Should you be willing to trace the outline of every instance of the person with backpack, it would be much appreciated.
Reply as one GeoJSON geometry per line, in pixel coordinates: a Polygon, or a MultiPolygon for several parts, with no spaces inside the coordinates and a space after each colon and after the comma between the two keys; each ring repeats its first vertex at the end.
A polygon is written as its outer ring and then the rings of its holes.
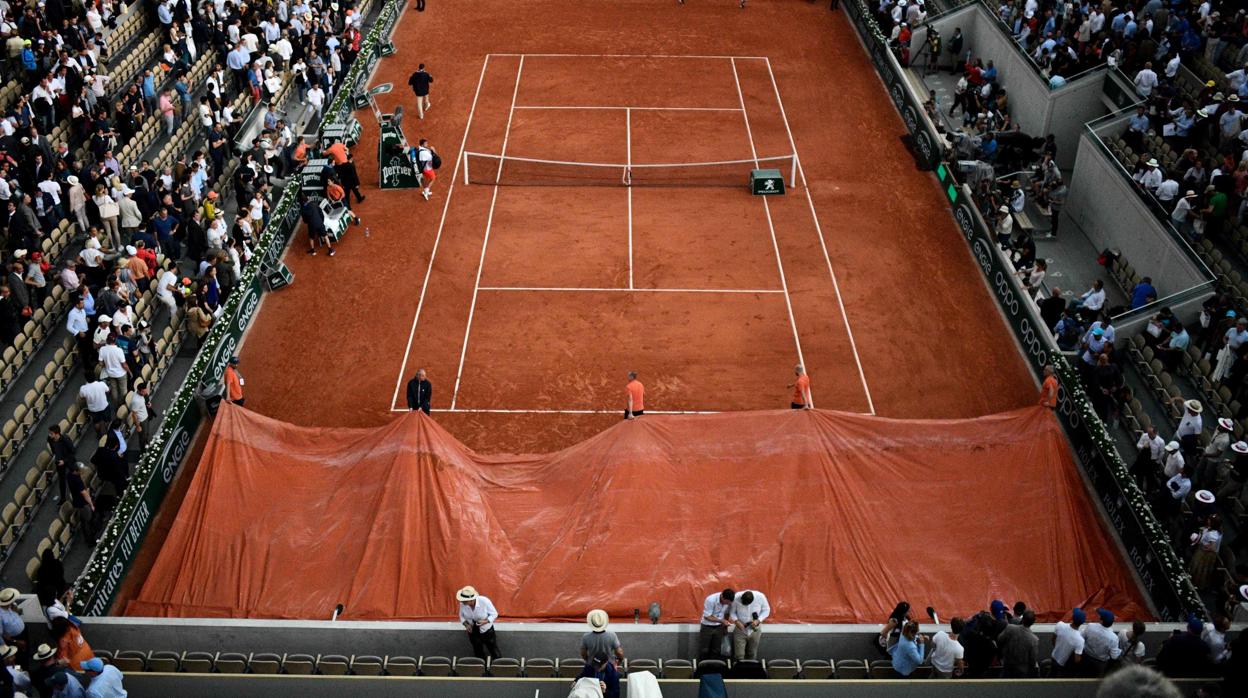
{"type": "Polygon", "coordinates": [[[436,177],[436,170],[441,167],[442,162],[440,157],[426,139],[420,139],[418,147],[413,149],[412,158],[420,175],[420,184],[422,188],[422,195],[427,201],[432,196],[431,186],[436,177]]]}

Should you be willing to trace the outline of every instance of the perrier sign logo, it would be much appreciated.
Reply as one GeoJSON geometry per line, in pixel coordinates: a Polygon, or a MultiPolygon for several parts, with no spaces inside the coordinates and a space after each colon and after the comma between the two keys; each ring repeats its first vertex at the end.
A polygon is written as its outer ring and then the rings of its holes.
{"type": "Polygon", "coordinates": [[[406,188],[414,188],[419,186],[419,178],[415,167],[402,148],[403,141],[401,132],[391,124],[383,124],[381,128],[380,149],[378,160],[381,166],[380,179],[381,189],[406,188]]]}

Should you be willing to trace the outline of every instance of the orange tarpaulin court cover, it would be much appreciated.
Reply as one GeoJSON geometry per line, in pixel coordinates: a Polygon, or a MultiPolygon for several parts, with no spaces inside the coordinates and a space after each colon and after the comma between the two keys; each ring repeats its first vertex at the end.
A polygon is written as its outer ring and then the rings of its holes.
{"type": "Polygon", "coordinates": [[[414,411],[383,427],[364,429],[302,428],[223,404],[181,510],[129,615],[325,619],[343,602],[347,619],[449,619],[457,612],[454,590],[469,583],[492,599],[504,618],[581,620],[594,607],[624,618],[658,600],[665,619],[695,621],[705,595],[726,586],[763,590],[778,622],[879,622],[900,599],[919,609],[932,604],[945,618],[985,608],[990,599],[1021,600],[1050,620],[1081,604],[1105,604],[1124,618],[1148,618],[1141,595],[1092,505],[1055,418],[1039,407],[968,420],[898,420],[827,411],[782,411],[646,417],[620,424],[563,451],[547,455],[483,456],[468,450],[430,417],[414,411]]]}

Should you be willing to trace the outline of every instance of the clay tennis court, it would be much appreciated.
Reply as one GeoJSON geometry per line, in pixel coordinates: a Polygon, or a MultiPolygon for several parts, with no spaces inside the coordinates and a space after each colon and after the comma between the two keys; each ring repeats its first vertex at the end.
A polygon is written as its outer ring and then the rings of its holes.
{"type": "Polygon", "coordinates": [[[636,368],[651,385],[648,413],[665,413],[772,408],[785,403],[784,386],[798,362],[822,377],[822,406],[871,414],[873,408],[809,190],[802,183],[794,145],[767,59],[721,56],[487,55],[467,128],[466,150],[456,157],[438,245],[452,234],[480,240],[480,262],[450,287],[474,287],[468,307],[456,307],[458,293],[422,283],[407,354],[396,381],[392,407],[406,411],[403,392],[410,370],[436,360],[426,349],[438,345],[454,354],[455,343],[439,341],[464,326],[453,383],[437,410],[455,413],[619,413],[620,384],[627,369],[636,368]],[[780,167],[792,186],[787,197],[755,198],[747,190],[748,172],[761,164],[780,167]],[[644,90],[645,85],[666,82],[664,91],[644,90]]]}
{"type": "MultiPolygon", "coordinates": [[[[929,173],[918,171],[900,138],[905,130],[845,17],[808,2],[757,2],[742,12],[734,2],[563,3],[549,0],[518,4],[459,2],[405,15],[394,36],[399,53],[381,62],[373,84],[393,82],[396,90],[378,98],[384,112],[403,104],[407,139],[429,138],[445,161],[429,202],[413,190],[377,191],[375,124],[365,122],[364,139],[355,150],[368,199],[356,207],[366,226],[349,233],[335,258],[304,256],[302,232],[286,258],[297,281],[266,299],[241,351],[249,410],[303,427],[382,428],[405,408],[403,386],[418,367],[429,371],[437,427],[478,454],[550,453],[560,463],[592,446],[585,441],[620,422],[626,370],[638,370],[647,388],[647,420],[704,418],[661,413],[787,409],[795,363],[807,365],[817,408],[899,419],[944,419],[933,429],[972,429],[968,420],[1034,404],[1037,390],[929,173]],[[785,158],[800,165],[788,194],[763,200],[748,193],[747,176],[755,158],[784,170],[785,158]],[[416,121],[405,79],[423,61],[436,78],[427,119],[416,121]],[[553,166],[527,160],[634,165],[633,187],[614,180],[624,169],[553,166]],[[744,161],[731,166],[643,173],[641,165],[744,161]]],[[[987,541],[959,552],[967,569],[984,569],[985,578],[955,592],[926,569],[910,569],[898,590],[917,598],[942,593],[952,606],[974,608],[992,593],[1014,594],[1017,580],[1042,579],[1057,593],[1049,614],[1105,593],[1116,594],[1142,618],[1144,602],[1119,554],[1108,567],[1039,569],[1033,556],[1003,562],[987,541]]],[[[1010,478],[1009,464],[994,463],[981,480],[910,467],[890,472],[890,493],[909,492],[907,506],[935,513],[954,496],[1010,478]]],[[[1061,447],[1033,475],[1038,497],[1067,497],[1072,511],[1092,511],[1068,452],[1061,447]]],[[[1104,530],[1090,530],[1064,549],[1084,561],[1106,555],[1104,530]]],[[[845,606],[844,619],[874,617],[892,604],[873,594],[845,606]]],[[[211,489],[186,474],[177,491],[207,503],[211,489]]],[[[1048,443],[1057,424],[1040,414],[1028,439],[1048,443]]],[[[1053,543],[1021,528],[1012,550],[1053,543]]],[[[535,599],[534,618],[575,615],[535,599]]],[[[808,583],[773,571],[751,570],[776,585],[808,583]]],[[[844,531],[849,524],[833,507],[819,526],[844,531]]],[[[174,590],[154,582],[144,595],[167,601],[174,590]]],[[[164,508],[154,542],[172,526],[173,506],[164,508]]],[[[384,431],[349,433],[355,444],[386,437],[384,431]]],[[[595,445],[629,438],[614,430],[595,445]]],[[[175,549],[161,568],[177,569],[175,549]]],[[[433,605],[402,614],[427,617],[433,605]]],[[[862,590],[874,572],[850,584],[862,590]]],[[[778,545],[763,533],[758,546],[778,545]]]]}
{"type": "MultiPolygon", "coordinates": [[[[298,281],[268,298],[243,350],[250,408],[303,425],[361,426],[385,423],[404,403],[401,386],[421,366],[434,384],[433,406],[441,423],[470,446],[485,452],[541,452],[576,443],[612,424],[620,415],[626,370],[640,371],[651,411],[786,408],[798,349],[812,376],[815,405],[824,408],[902,417],[968,417],[1031,403],[1035,388],[930,177],[916,169],[899,136],[904,130],[846,19],[802,2],[758,3],[743,12],[732,3],[656,3],[528,4],[465,3],[404,17],[394,36],[399,53],[382,61],[373,83],[394,82],[396,90],[379,98],[384,111],[405,104],[408,140],[428,137],[445,160],[431,202],[412,191],[370,191],[360,210],[371,236],[349,235],[336,258],[306,257],[298,243],[287,259],[298,281]],[[740,170],[740,186],[550,186],[554,174],[507,162],[499,186],[461,181],[460,151],[604,164],[611,162],[680,163],[799,155],[798,185],[765,205],[747,192],[748,164],[740,170]],[[434,74],[433,107],[423,122],[414,118],[406,77],[423,61],[434,74]],[[526,291],[513,287],[611,290],[526,291]]],[[[356,152],[366,184],[375,182],[375,128],[370,123],[356,152]]],[[[474,180],[486,177],[489,161],[468,161],[474,180]]]]}

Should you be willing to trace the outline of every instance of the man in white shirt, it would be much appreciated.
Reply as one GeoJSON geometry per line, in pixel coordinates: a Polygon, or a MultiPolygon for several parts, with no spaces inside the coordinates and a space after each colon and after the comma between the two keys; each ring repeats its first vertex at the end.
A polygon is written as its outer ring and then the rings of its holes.
{"type": "Polygon", "coordinates": [[[770,616],[770,607],[765,595],[758,591],[748,590],[736,596],[730,612],[730,619],[735,627],[733,634],[733,651],[735,661],[741,661],[745,659],[756,660],[762,632],[761,625],[770,616]]]}
{"type": "Polygon", "coordinates": [[[1086,311],[1081,313],[1087,321],[1096,317],[1104,306],[1106,301],[1106,294],[1103,283],[1100,279],[1096,279],[1090,289],[1080,296],[1078,300],[1074,301],[1072,310],[1086,311]]]}
{"type": "Polygon", "coordinates": [[[498,648],[494,624],[498,616],[496,609],[488,597],[480,596],[473,586],[465,586],[457,592],[456,597],[459,603],[459,618],[467,633],[475,656],[483,660],[500,658],[501,654],[498,648]]]}
{"type": "Polygon", "coordinates": [[[1183,455],[1180,450],[1180,444],[1176,441],[1172,441],[1165,445],[1165,454],[1163,462],[1163,468],[1164,476],[1168,479],[1176,475],[1181,471],[1185,464],[1185,460],[1183,455]]]}
{"type": "Polygon", "coordinates": [[[129,409],[131,422],[134,429],[134,434],[137,438],[140,452],[145,448],[150,438],[150,427],[148,423],[151,415],[151,407],[149,395],[150,389],[144,381],[138,380],[135,385],[127,400],[127,405],[129,409]]]}
{"type": "Polygon", "coordinates": [[[416,153],[415,157],[417,169],[420,176],[420,184],[422,188],[422,196],[428,201],[431,196],[431,185],[434,179],[434,175],[429,175],[427,180],[425,172],[434,172],[433,161],[435,152],[429,143],[427,139],[421,139],[416,149],[416,153]]]}
{"type": "Polygon", "coordinates": [[[1136,479],[1138,485],[1146,492],[1150,489],[1149,485],[1155,482],[1156,473],[1166,456],[1164,439],[1159,435],[1155,426],[1150,424],[1145,431],[1141,432],[1136,444],[1137,456],[1131,470],[1136,479]]]}
{"type": "Polygon", "coordinates": [[[1085,639],[1079,629],[1086,621],[1086,615],[1082,609],[1076,607],[1072,612],[1072,622],[1059,621],[1054,627],[1054,647],[1051,656],[1056,666],[1057,675],[1063,677],[1080,677],[1080,666],[1085,645],[1085,639]]]}
{"type": "Polygon", "coordinates": [[[1143,98],[1147,99],[1159,82],[1157,74],[1153,71],[1151,62],[1146,62],[1144,66],[1137,74],[1134,80],[1134,84],[1138,95],[1143,98]]]}
{"type": "Polygon", "coordinates": [[[1145,627],[1142,621],[1137,620],[1133,622],[1131,630],[1121,630],[1118,636],[1120,655],[1124,662],[1140,663],[1145,657],[1146,648],[1142,640],[1145,631],[1145,627]]]}
{"type": "Polygon", "coordinates": [[[1174,399],[1184,404],[1184,414],[1176,430],[1175,437],[1180,443],[1185,454],[1190,457],[1194,455],[1198,449],[1198,439],[1203,430],[1203,420],[1201,416],[1203,409],[1203,404],[1198,400],[1184,400],[1180,397],[1174,399]]]}
{"type": "Polygon", "coordinates": [[[721,592],[712,593],[705,598],[699,629],[699,659],[723,659],[722,649],[723,640],[729,628],[735,627],[730,619],[731,608],[736,595],[733,589],[727,587],[721,592]]]}
{"type": "Polygon", "coordinates": [[[177,314],[177,307],[174,294],[178,291],[178,276],[172,261],[166,260],[164,269],[158,278],[156,286],[157,292],[157,299],[165,305],[169,312],[171,318],[177,314]]]}
{"type": "Polygon", "coordinates": [[[79,398],[85,401],[92,423],[97,435],[102,435],[111,421],[109,406],[109,388],[105,383],[97,378],[93,378],[79,388],[79,398]]]}
{"type": "Polygon", "coordinates": [[[1164,180],[1164,176],[1159,167],[1159,163],[1154,157],[1146,162],[1146,169],[1139,173],[1135,178],[1138,183],[1145,189],[1155,195],[1157,190],[1164,180]]]}
{"type": "Polygon", "coordinates": [[[108,386],[110,395],[123,396],[127,394],[130,369],[126,361],[125,352],[116,345],[116,335],[110,335],[107,339],[105,345],[99,349],[98,356],[101,366],[102,377],[108,386]]]}
{"type": "Polygon", "coordinates": [[[1102,674],[1107,663],[1120,657],[1121,651],[1116,634],[1112,630],[1114,615],[1110,610],[1099,607],[1096,611],[1100,622],[1083,625],[1082,632],[1085,638],[1084,659],[1090,665],[1084,667],[1084,675],[1089,676],[1098,676],[1102,674]]]}
{"type": "Polygon", "coordinates": [[[1173,176],[1165,175],[1162,182],[1158,186],[1155,192],[1156,197],[1166,210],[1172,210],[1174,206],[1174,201],[1178,197],[1180,189],[1180,184],[1173,176]]]}
{"type": "Polygon", "coordinates": [[[964,658],[964,648],[956,638],[961,634],[966,624],[962,618],[955,617],[951,621],[952,636],[943,630],[936,633],[932,636],[930,654],[928,659],[933,668],[933,677],[938,678],[950,678],[962,675],[965,667],[964,658]]]}

